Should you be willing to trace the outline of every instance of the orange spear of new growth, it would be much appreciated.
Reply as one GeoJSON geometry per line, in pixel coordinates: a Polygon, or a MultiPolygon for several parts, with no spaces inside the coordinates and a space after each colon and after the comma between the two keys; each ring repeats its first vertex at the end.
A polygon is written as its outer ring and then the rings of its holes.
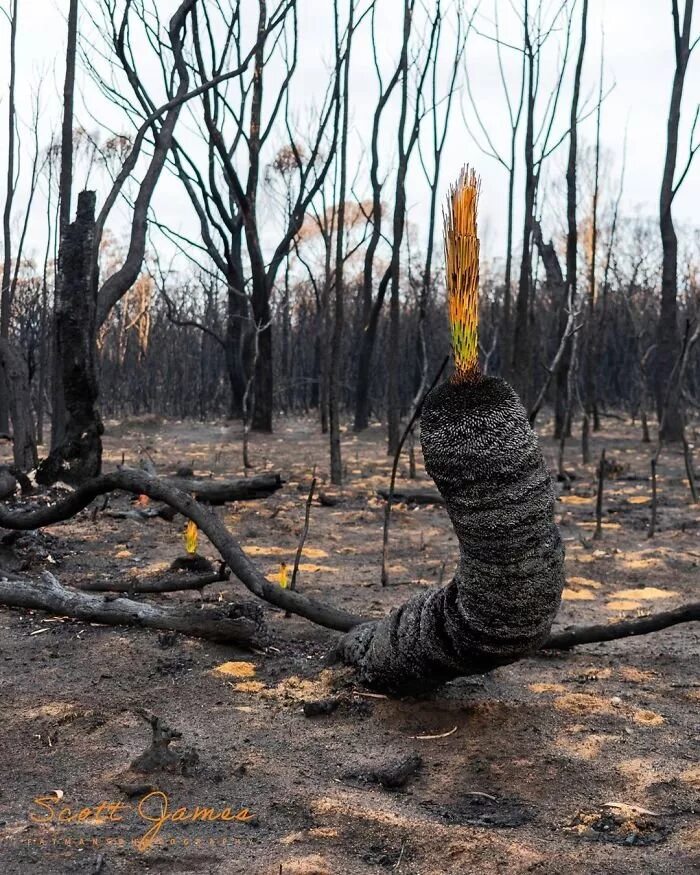
{"type": "Polygon", "coordinates": [[[186,526],[184,534],[185,547],[188,554],[193,555],[196,553],[198,544],[198,526],[191,520],[189,520],[186,526]]]}
{"type": "Polygon", "coordinates": [[[455,368],[455,380],[462,382],[478,379],[478,307],[479,269],[479,240],[477,234],[477,215],[480,181],[473,169],[466,166],[462,171],[456,183],[450,187],[446,208],[443,212],[444,238],[448,311],[455,368]]]}

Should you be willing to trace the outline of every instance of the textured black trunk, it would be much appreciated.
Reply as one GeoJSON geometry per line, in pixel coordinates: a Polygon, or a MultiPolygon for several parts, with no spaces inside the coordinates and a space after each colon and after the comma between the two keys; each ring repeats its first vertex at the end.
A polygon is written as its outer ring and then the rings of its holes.
{"type": "Polygon", "coordinates": [[[30,382],[26,363],[18,348],[0,337],[0,365],[5,376],[8,394],[9,410],[13,434],[13,461],[17,469],[26,472],[36,467],[38,461],[32,413],[30,382]]]}
{"type": "Polygon", "coordinates": [[[379,285],[376,298],[370,307],[369,313],[360,342],[356,388],[354,431],[359,432],[368,427],[370,411],[370,385],[372,374],[372,362],[381,311],[391,275],[391,270],[386,270],[379,285]]]}
{"type": "Polygon", "coordinates": [[[686,0],[682,21],[679,16],[678,0],[674,0],[671,7],[673,12],[676,62],[667,125],[666,153],[660,195],[660,230],[662,246],[662,266],[661,303],[657,331],[656,367],[654,373],[654,387],[661,440],[681,441],[684,434],[681,388],[674,372],[680,351],[680,336],[678,326],[677,288],[678,282],[678,242],[672,215],[672,204],[681,181],[675,182],[681,108],[686,72],[691,52],[690,39],[694,0],[686,0]]]}
{"type": "Polygon", "coordinates": [[[522,404],[510,386],[500,378],[486,378],[475,385],[446,383],[429,393],[423,410],[421,436],[426,468],[440,490],[460,543],[460,557],[455,575],[448,587],[420,594],[379,622],[360,625],[345,636],[339,648],[345,662],[356,667],[362,683],[400,695],[426,691],[456,676],[481,673],[516,660],[539,647],[546,638],[558,608],[564,581],[564,550],[554,520],[554,493],[548,470],[522,404]]]}
{"type": "Polygon", "coordinates": [[[236,262],[230,267],[227,277],[227,310],[225,354],[231,392],[230,405],[230,414],[232,418],[242,416],[243,398],[246,387],[248,364],[245,352],[245,327],[248,315],[246,301],[243,291],[242,265],[240,261],[240,236],[231,243],[236,262]]]}
{"type": "Polygon", "coordinates": [[[67,229],[59,260],[60,281],[56,284],[61,296],[56,300],[56,352],[61,371],[66,419],[63,439],[37,469],[36,481],[48,485],[60,479],[75,485],[101,473],[102,439],[103,427],[96,405],[98,390],[95,367],[95,343],[96,279],[93,275],[92,257],[95,228],[95,192],[85,190],[79,194],[76,220],[67,229]]]}

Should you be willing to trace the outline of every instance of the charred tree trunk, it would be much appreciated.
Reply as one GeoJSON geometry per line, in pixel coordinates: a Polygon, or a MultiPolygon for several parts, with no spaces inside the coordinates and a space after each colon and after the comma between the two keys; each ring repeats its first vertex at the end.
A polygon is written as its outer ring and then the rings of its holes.
{"type": "Polygon", "coordinates": [[[230,417],[242,416],[242,403],[246,388],[247,358],[245,352],[245,328],[247,306],[243,291],[243,273],[241,259],[241,242],[240,233],[232,242],[232,256],[235,260],[235,264],[230,266],[227,276],[227,308],[225,349],[226,363],[231,392],[230,407],[230,417]]]}
{"type": "MultiPolygon", "coordinates": [[[[73,170],[73,115],[78,23],[78,12],[79,0],[70,0],[67,37],[66,65],[63,94],[63,111],[61,137],[61,159],[59,181],[59,223],[58,232],[59,256],[65,244],[65,235],[70,223],[73,170]]],[[[65,438],[66,416],[65,401],[62,383],[62,369],[58,354],[56,311],[54,315],[52,328],[53,342],[52,348],[53,362],[51,444],[51,451],[56,450],[65,438]]],[[[55,300],[64,293],[58,286],[62,279],[60,274],[56,276],[55,289],[55,300]]]]}
{"type": "Polygon", "coordinates": [[[661,305],[657,333],[657,350],[654,388],[659,421],[663,420],[663,432],[660,436],[662,440],[679,441],[683,438],[683,423],[681,407],[681,387],[678,381],[671,381],[680,348],[677,309],[677,273],[678,243],[672,216],[672,202],[683,178],[676,184],[675,179],[681,106],[686,71],[691,51],[690,36],[694,0],[686,0],[683,21],[679,21],[679,0],[672,1],[676,63],[667,126],[667,144],[660,198],[660,230],[663,254],[662,270],[661,305]]]}
{"type": "Polygon", "coordinates": [[[531,245],[535,214],[535,200],[538,180],[535,170],[534,145],[534,116],[536,95],[535,86],[535,56],[529,31],[528,8],[526,2],[524,17],[525,52],[527,64],[526,125],[524,161],[525,169],[525,197],[521,263],[513,334],[512,359],[510,363],[510,369],[516,388],[525,402],[526,406],[530,406],[532,390],[531,358],[532,354],[532,345],[530,325],[531,295],[531,245]]]}
{"type": "Polygon", "coordinates": [[[369,424],[369,418],[371,406],[369,393],[372,370],[373,351],[375,347],[380,315],[391,275],[391,271],[387,269],[378,287],[377,295],[371,306],[369,316],[361,339],[357,373],[354,430],[358,432],[366,428],[369,424]]]}
{"type": "MultiPolygon", "coordinates": [[[[567,308],[574,310],[577,298],[577,264],[578,242],[577,210],[578,109],[582,70],[585,52],[587,32],[588,0],[583,0],[581,34],[570,112],[569,148],[566,177],[567,203],[566,287],[566,291],[560,303],[559,316],[559,332],[560,336],[564,333],[568,318],[567,308]]],[[[571,435],[571,412],[573,408],[573,399],[568,396],[572,383],[569,377],[569,370],[573,367],[572,352],[573,338],[566,341],[565,353],[556,380],[555,423],[555,439],[563,440],[571,435]]]]}
{"type": "Polygon", "coordinates": [[[564,580],[564,550],[554,520],[554,491],[544,459],[520,401],[507,383],[499,378],[486,378],[475,384],[445,383],[429,393],[423,410],[421,436],[426,467],[443,496],[460,544],[460,560],[453,580],[447,587],[418,595],[379,622],[363,624],[346,635],[339,648],[345,662],[356,667],[363,683],[395,693],[414,693],[429,689],[457,676],[483,672],[514,661],[543,645],[559,606],[564,580]]]}
{"type": "Polygon", "coordinates": [[[95,192],[84,191],[79,194],[76,220],[68,227],[59,260],[56,311],[56,330],[57,360],[61,369],[66,416],[63,439],[37,469],[37,481],[48,485],[60,479],[75,485],[99,474],[101,469],[103,425],[96,407],[98,388],[95,367],[95,327],[97,278],[93,275],[93,253],[95,229],[95,192]]]}
{"type": "MultiPolygon", "coordinates": [[[[9,17],[10,27],[8,104],[7,171],[6,176],[6,195],[3,213],[3,244],[4,248],[0,294],[0,338],[5,341],[9,341],[10,329],[10,322],[12,274],[12,252],[11,229],[12,207],[17,182],[15,171],[15,156],[16,114],[15,110],[16,48],[18,8],[18,0],[13,1],[9,17]]],[[[7,432],[9,424],[9,390],[7,376],[0,367],[0,431],[7,432]]]]}
{"type": "Polygon", "coordinates": [[[563,273],[556,250],[551,240],[546,244],[543,239],[540,224],[535,220],[533,234],[534,242],[537,248],[545,270],[546,282],[553,300],[557,300],[559,304],[559,315],[558,326],[559,336],[566,345],[558,362],[556,371],[553,375],[555,382],[554,425],[554,438],[559,439],[567,430],[567,394],[566,390],[567,376],[570,358],[570,342],[565,339],[567,324],[566,302],[567,298],[566,286],[563,273]]]}
{"type": "Polygon", "coordinates": [[[347,41],[343,68],[342,61],[338,4],[335,0],[334,9],[336,52],[336,63],[339,71],[343,69],[342,113],[336,120],[336,126],[340,120],[339,184],[337,213],[333,325],[332,342],[330,353],[329,387],[330,473],[332,484],[340,486],[343,480],[340,432],[340,389],[342,344],[344,321],[345,276],[344,267],[345,201],[347,186],[347,144],[348,138],[350,66],[355,7],[354,0],[350,0],[347,29],[347,41]]]}
{"type": "Polygon", "coordinates": [[[38,461],[32,413],[31,395],[27,365],[19,351],[7,341],[0,337],[0,362],[6,381],[10,418],[12,422],[14,465],[21,471],[26,472],[36,467],[38,461]]]}
{"type": "Polygon", "coordinates": [[[254,385],[255,389],[252,428],[256,431],[269,433],[273,431],[273,362],[272,327],[269,320],[270,312],[268,299],[263,304],[263,309],[267,311],[268,319],[267,324],[258,330],[258,353],[255,368],[255,376],[254,385]]]}

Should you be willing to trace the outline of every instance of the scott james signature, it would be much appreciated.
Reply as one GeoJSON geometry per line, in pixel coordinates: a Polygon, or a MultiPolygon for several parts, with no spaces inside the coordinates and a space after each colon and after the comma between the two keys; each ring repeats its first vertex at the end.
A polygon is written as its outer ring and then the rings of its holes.
{"type": "Polygon", "coordinates": [[[181,806],[171,809],[168,794],[159,790],[153,790],[145,795],[135,804],[118,801],[100,801],[96,805],[79,808],[71,808],[55,795],[38,796],[33,799],[35,810],[29,812],[29,820],[38,824],[79,824],[98,825],[123,822],[127,814],[133,813],[144,823],[149,825],[145,832],[133,844],[140,851],[148,850],[167,823],[189,823],[196,822],[207,823],[250,822],[255,816],[246,808],[235,809],[229,806],[221,808],[196,805],[192,807],[181,806]]]}

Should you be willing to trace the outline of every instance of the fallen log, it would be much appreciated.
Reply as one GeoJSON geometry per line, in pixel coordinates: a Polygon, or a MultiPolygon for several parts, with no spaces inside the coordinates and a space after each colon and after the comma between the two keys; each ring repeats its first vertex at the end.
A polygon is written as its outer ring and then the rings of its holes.
{"type": "Polygon", "coordinates": [[[261,609],[256,605],[233,605],[202,608],[167,607],[121,597],[108,597],[70,589],[64,586],[49,572],[44,571],[38,580],[0,578],[0,603],[12,607],[46,611],[54,615],[67,616],[87,622],[114,625],[136,626],[171,631],[222,643],[250,646],[254,643],[260,643],[265,637],[265,628],[261,609]]]}
{"type": "Polygon", "coordinates": [[[172,575],[165,577],[141,580],[135,579],[119,581],[107,580],[95,580],[77,586],[82,592],[119,592],[133,594],[151,594],[195,590],[201,590],[206,586],[214,583],[227,581],[230,576],[222,562],[223,567],[218,571],[192,576],[184,573],[172,575]]]}
{"type": "Polygon", "coordinates": [[[282,487],[284,481],[279,473],[267,473],[248,478],[241,478],[226,480],[220,480],[176,477],[170,478],[163,478],[163,482],[171,487],[193,495],[197,501],[214,505],[220,505],[228,502],[254,500],[268,497],[282,487]]]}
{"type": "MultiPolygon", "coordinates": [[[[393,503],[402,503],[418,505],[444,505],[444,500],[438,491],[433,489],[409,488],[396,487],[393,491],[393,503]]],[[[385,500],[389,500],[389,489],[380,487],[377,491],[378,495],[385,500]]]]}
{"type": "Polygon", "coordinates": [[[210,540],[234,575],[256,596],[277,607],[299,615],[322,626],[340,631],[346,631],[363,622],[362,618],[280,586],[267,580],[260,570],[248,557],[217,515],[194,498],[157,477],[136,469],[121,469],[90,480],[56,503],[32,509],[9,509],[0,503],[0,527],[16,530],[29,530],[39,528],[69,519],[85,508],[98,496],[118,490],[127,491],[137,495],[144,494],[156,501],[164,502],[195,523],[210,540]]]}

